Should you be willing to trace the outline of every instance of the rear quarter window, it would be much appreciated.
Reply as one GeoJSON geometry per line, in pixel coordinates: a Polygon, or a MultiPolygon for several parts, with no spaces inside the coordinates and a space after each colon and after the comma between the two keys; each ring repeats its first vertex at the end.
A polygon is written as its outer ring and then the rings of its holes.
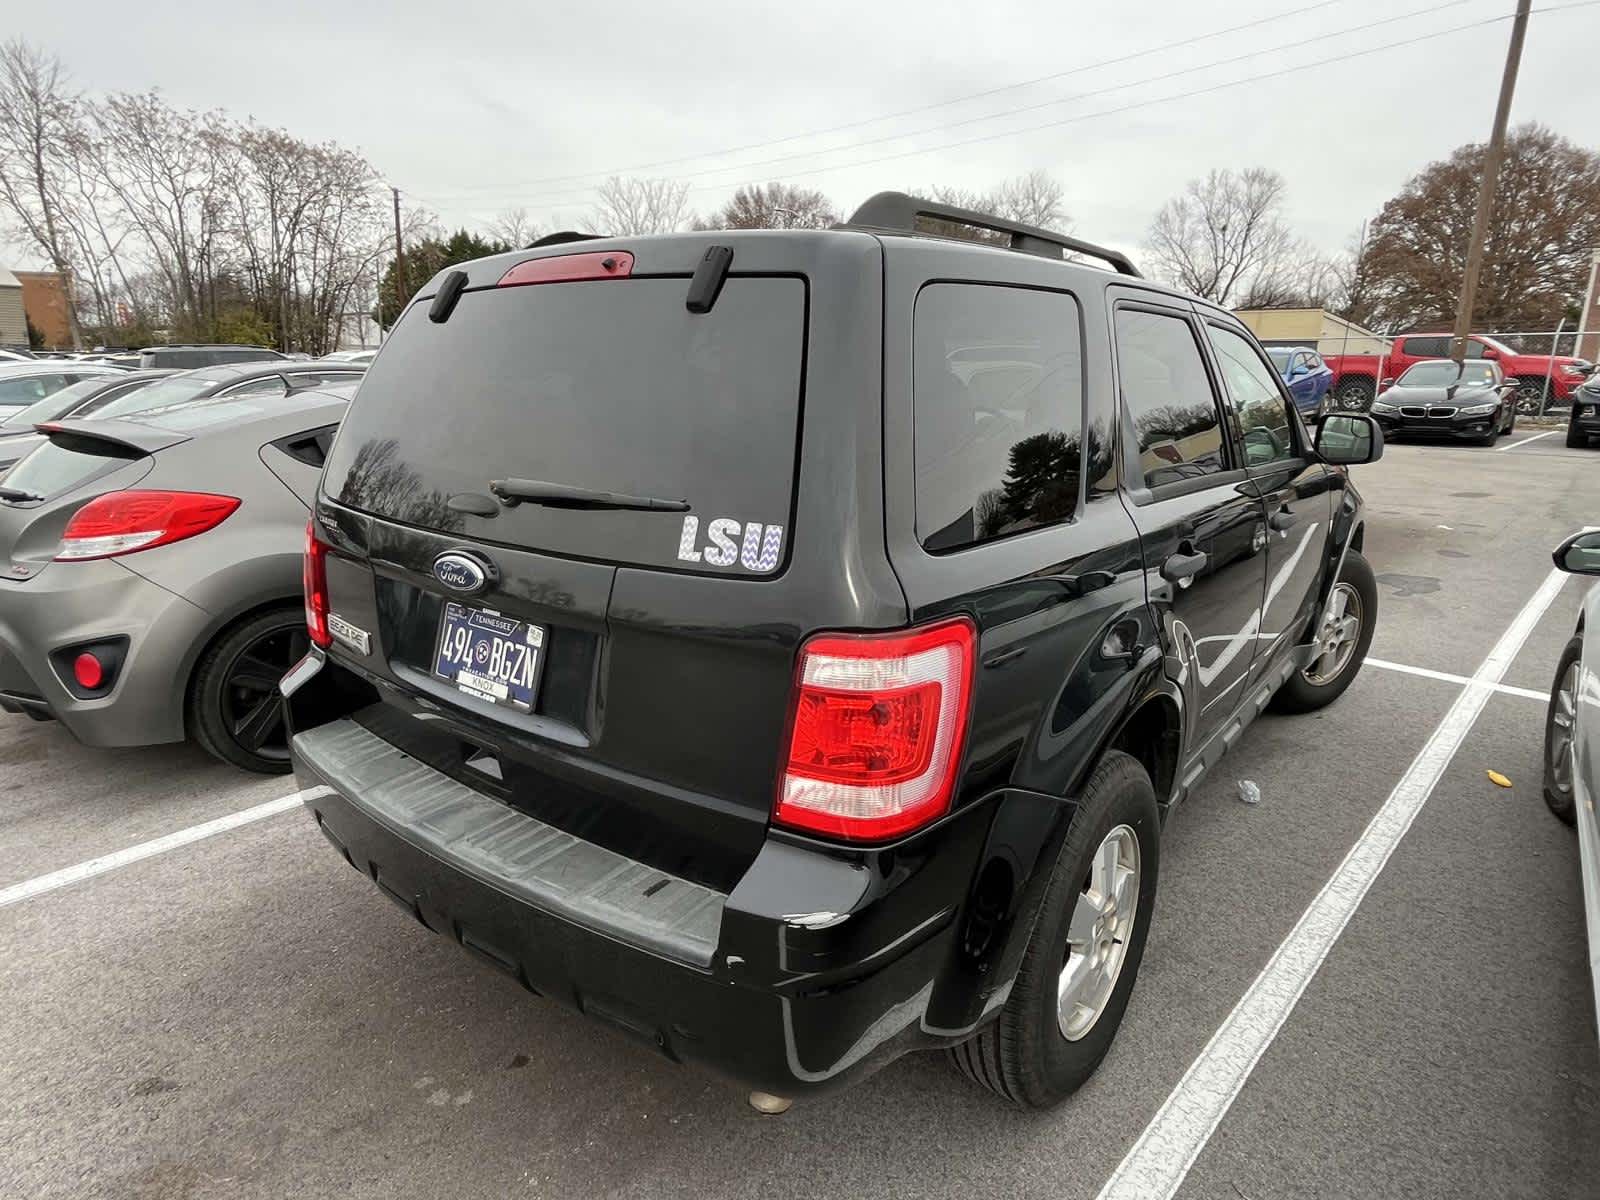
{"type": "Polygon", "coordinates": [[[917,536],[930,553],[952,551],[1073,519],[1081,493],[1083,381],[1078,304],[1069,294],[993,284],[935,283],[923,288],[917,299],[914,324],[913,424],[917,536]]]}

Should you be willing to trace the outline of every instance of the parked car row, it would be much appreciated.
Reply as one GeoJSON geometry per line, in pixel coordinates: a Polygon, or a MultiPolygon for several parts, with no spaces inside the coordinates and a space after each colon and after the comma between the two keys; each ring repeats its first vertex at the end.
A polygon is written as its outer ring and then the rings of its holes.
{"type": "Polygon", "coordinates": [[[226,761],[261,772],[288,769],[276,680],[304,648],[300,559],[309,495],[340,417],[366,367],[355,363],[298,361],[278,357],[188,370],[71,367],[87,374],[7,417],[0,430],[0,709],[57,721],[92,746],[141,745],[192,738],[226,761]]]}
{"type": "MultiPolygon", "coordinates": [[[[1506,380],[1516,384],[1516,407],[1521,414],[1536,414],[1542,403],[1563,407],[1594,370],[1594,364],[1576,356],[1521,354],[1490,336],[1474,334],[1467,339],[1466,359],[1496,363],[1506,380]]],[[[1387,355],[1353,354],[1324,356],[1324,363],[1330,368],[1332,393],[1338,408],[1348,411],[1365,410],[1382,391],[1419,361],[1450,358],[1452,336],[1436,334],[1406,334],[1395,338],[1387,355]]]]}

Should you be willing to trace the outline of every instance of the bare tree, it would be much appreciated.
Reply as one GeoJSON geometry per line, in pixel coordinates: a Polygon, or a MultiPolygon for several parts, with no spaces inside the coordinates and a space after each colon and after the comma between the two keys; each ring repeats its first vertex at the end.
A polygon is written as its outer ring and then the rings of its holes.
{"type": "Polygon", "coordinates": [[[1066,214],[1064,190],[1058,181],[1045,170],[1036,169],[1026,174],[1017,176],[1002,183],[991,194],[992,211],[1010,220],[1062,232],[1070,231],[1072,223],[1066,214]]]}
{"type": "Polygon", "coordinates": [[[1227,306],[1259,280],[1270,279],[1292,261],[1297,247],[1281,214],[1286,184],[1279,174],[1264,168],[1250,168],[1236,174],[1231,170],[1213,170],[1203,179],[1192,180],[1181,194],[1168,201],[1157,213],[1146,240],[1156,271],[1181,288],[1227,306]]]}
{"type": "Polygon", "coordinates": [[[696,222],[697,227],[708,229],[815,229],[826,228],[838,222],[839,216],[831,201],[821,191],[776,182],[761,186],[740,187],[723,207],[710,217],[696,222]]]}
{"type": "MultiPolygon", "coordinates": [[[[1005,220],[1065,232],[1071,230],[1072,222],[1065,209],[1064,189],[1047,171],[1037,169],[1004,181],[986,191],[940,186],[930,189],[932,198],[944,204],[1000,217],[1005,220]]],[[[924,218],[919,227],[927,232],[942,236],[997,243],[1009,240],[1002,235],[953,222],[924,218]]]]}
{"type": "Polygon", "coordinates": [[[542,235],[543,231],[540,225],[530,217],[526,209],[522,206],[502,211],[488,227],[489,238],[505,243],[513,248],[524,248],[542,235]]]}
{"type": "Polygon", "coordinates": [[[682,227],[688,216],[686,204],[688,185],[671,180],[612,176],[599,187],[592,215],[593,224],[599,232],[613,236],[672,232],[682,227]]]}
{"type": "MultiPolygon", "coordinates": [[[[69,91],[61,62],[15,39],[0,46],[0,205],[17,223],[30,244],[46,257],[56,272],[70,281],[72,262],[71,236],[65,225],[63,209],[77,127],[77,97],[69,91]]],[[[73,304],[66,306],[73,346],[82,345],[73,304]]]]}

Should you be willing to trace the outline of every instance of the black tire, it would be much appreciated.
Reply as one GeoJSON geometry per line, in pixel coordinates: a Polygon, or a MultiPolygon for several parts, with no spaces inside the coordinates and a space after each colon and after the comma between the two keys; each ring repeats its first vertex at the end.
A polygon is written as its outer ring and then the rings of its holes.
{"type": "Polygon", "coordinates": [[[1363,376],[1353,376],[1340,381],[1332,391],[1339,410],[1348,412],[1367,411],[1376,395],[1376,386],[1373,380],[1363,376]]]}
{"type": "Polygon", "coordinates": [[[1566,434],[1566,447],[1571,448],[1587,448],[1589,439],[1586,434],[1580,431],[1575,422],[1569,422],[1566,434]]]}
{"type": "Polygon", "coordinates": [[[1151,918],[1159,868],[1159,815],[1150,778],[1135,758],[1118,751],[1108,751],[1089,781],[1059,853],[1010,997],[998,1016],[974,1036],[947,1053],[964,1075],[1020,1107],[1045,1108],[1060,1103],[1091,1076],[1110,1048],[1136,979],[1151,918]],[[1139,855],[1137,901],[1123,960],[1108,998],[1089,1027],[1071,1042],[1063,1033],[1057,1014],[1057,985],[1070,952],[1067,940],[1074,908],[1087,891],[1093,857],[1112,831],[1125,827],[1133,832],[1139,855]]]}
{"type": "MultiPolygon", "coordinates": [[[[1359,600],[1361,608],[1352,652],[1332,674],[1314,671],[1321,659],[1316,659],[1303,670],[1295,673],[1276,694],[1272,703],[1276,710],[1287,713],[1303,713],[1321,709],[1338,698],[1359,673],[1371,643],[1378,608],[1376,582],[1371,567],[1360,553],[1352,549],[1346,554],[1336,586],[1348,585],[1359,600]]],[[[1319,612],[1317,619],[1320,624],[1323,615],[1319,612]]]]}
{"type": "MultiPolygon", "coordinates": [[[[1576,805],[1570,777],[1563,786],[1559,778],[1556,765],[1557,756],[1566,751],[1557,743],[1561,728],[1556,719],[1560,710],[1559,697],[1567,671],[1581,658],[1583,640],[1581,636],[1575,636],[1567,643],[1559,660],[1552,685],[1545,725],[1543,793],[1548,807],[1559,819],[1572,826],[1576,821],[1576,805]]],[[[1571,728],[1570,721],[1576,716],[1569,705],[1567,734],[1570,747],[1571,728]]]]}
{"type": "Polygon", "coordinates": [[[1517,415],[1517,411],[1514,405],[1511,408],[1502,432],[1506,435],[1509,435],[1515,431],[1517,415]]]}
{"type": "Polygon", "coordinates": [[[1539,413],[1541,401],[1545,398],[1545,381],[1543,377],[1517,377],[1512,380],[1517,386],[1515,405],[1516,411],[1529,415],[1535,415],[1539,413]]]}
{"type": "Polygon", "coordinates": [[[188,731],[201,746],[218,758],[246,770],[266,774],[282,774],[291,770],[281,709],[276,690],[277,679],[304,654],[308,644],[301,606],[267,609],[239,622],[220,633],[201,655],[189,692],[187,718],[188,731]]]}

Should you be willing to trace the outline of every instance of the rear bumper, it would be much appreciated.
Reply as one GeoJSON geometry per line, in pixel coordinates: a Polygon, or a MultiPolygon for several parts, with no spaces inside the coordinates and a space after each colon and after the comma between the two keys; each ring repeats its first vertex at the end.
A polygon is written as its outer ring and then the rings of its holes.
{"type": "Polygon", "coordinates": [[[84,744],[106,747],[145,745],[183,740],[183,689],[179,670],[208,619],[204,611],[113,561],[50,564],[29,580],[0,583],[0,708],[42,719],[56,718],[84,744]],[[95,699],[77,699],[62,680],[64,667],[51,659],[54,653],[83,643],[127,637],[128,649],[109,694],[95,699]]]}
{"type": "Polygon", "coordinates": [[[310,659],[286,679],[295,771],[317,825],[344,858],[419,922],[508,973],[525,987],[630,1033],[675,1061],[697,1063],[745,1086],[788,1097],[834,1089],[912,1049],[955,1044],[1002,1006],[1033,916],[1035,871],[1020,869],[1018,841],[1047,846],[1071,814],[1069,804],[1007,789],[976,802],[890,852],[851,852],[771,835],[732,892],[718,893],[557,831],[413,759],[393,772],[382,761],[400,752],[353,720],[341,719],[307,729],[295,721],[296,695],[321,669],[310,659]],[[986,869],[999,856],[1018,888],[1008,896],[986,869]]]}

